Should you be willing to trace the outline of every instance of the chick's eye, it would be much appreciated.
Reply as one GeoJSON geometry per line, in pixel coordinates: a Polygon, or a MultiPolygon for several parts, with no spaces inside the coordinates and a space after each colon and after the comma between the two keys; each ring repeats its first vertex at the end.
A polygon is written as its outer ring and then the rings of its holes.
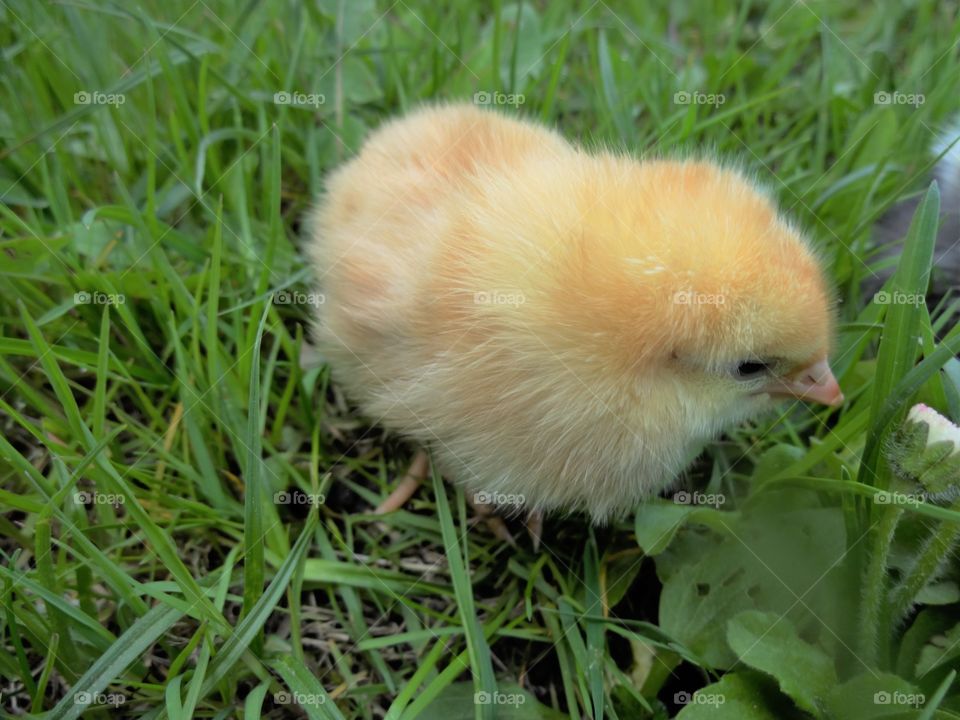
{"type": "Polygon", "coordinates": [[[770,367],[768,363],[758,360],[750,360],[741,362],[736,366],[735,373],[737,378],[742,379],[753,379],[770,371],[770,367]]]}

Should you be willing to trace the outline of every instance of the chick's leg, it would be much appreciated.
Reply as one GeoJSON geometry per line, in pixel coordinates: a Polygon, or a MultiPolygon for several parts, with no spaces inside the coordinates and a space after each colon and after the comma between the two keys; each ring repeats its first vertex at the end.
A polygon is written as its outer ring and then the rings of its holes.
{"type": "Polygon", "coordinates": [[[429,471],[429,459],[427,453],[423,450],[418,450],[402,480],[386,499],[379,504],[373,512],[378,515],[387,513],[401,508],[412,496],[426,477],[429,471]]]}
{"type": "MultiPolygon", "coordinates": [[[[399,509],[406,504],[429,474],[429,457],[425,450],[418,450],[404,476],[388,497],[379,504],[373,512],[377,515],[382,515],[399,509]]],[[[495,537],[515,547],[516,542],[502,518],[495,514],[495,505],[478,501],[472,494],[466,492],[466,499],[468,504],[484,522],[495,537]]],[[[533,543],[534,551],[538,549],[542,532],[543,516],[541,512],[534,510],[529,513],[526,522],[527,531],[533,543]]]]}
{"type": "Polygon", "coordinates": [[[512,546],[516,545],[513,537],[502,518],[495,514],[495,505],[478,501],[471,493],[465,493],[467,503],[484,521],[488,528],[494,536],[503,541],[508,543],[512,546]]]}
{"type": "Polygon", "coordinates": [[[540,510],[530,510],[526,520],[526,528],[533,545],[533,551],[537,553],[540,545],[543,527],[543,512],[540,510]]]}

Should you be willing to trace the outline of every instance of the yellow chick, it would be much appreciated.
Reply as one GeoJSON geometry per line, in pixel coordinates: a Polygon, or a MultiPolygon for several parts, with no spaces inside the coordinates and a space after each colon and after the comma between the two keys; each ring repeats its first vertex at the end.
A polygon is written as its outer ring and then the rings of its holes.
{"type": "Polygon", "coordinates": [[[314,335],[338,382],[372,420],[431,449],[444,474],[474,492],[518,501],[531,511],[584,510],[598,523],[627,511],[674,481],[703,445],[730,426],[763,412],[784,395],[836,405],[843,397],[827,362],[832,332],[831,296],[818,260],[797,229],[779,216],[770,198],[741,173],[707,161],[641,161],[622,154],[585,151],[548,128],[468,105],[427,107],[384,125],[367,140],[359,155],[334,172],[313,217],[308,252],[325,296],[314,335]]]}

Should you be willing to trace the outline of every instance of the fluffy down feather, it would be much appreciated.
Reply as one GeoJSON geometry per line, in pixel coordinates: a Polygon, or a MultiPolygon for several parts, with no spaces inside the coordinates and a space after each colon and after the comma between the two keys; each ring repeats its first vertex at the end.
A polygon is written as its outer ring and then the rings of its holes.
{"type": "Polygon", "coordinates": [[[825,362],[833,328],[830,296],[815,254],[754,183],[739,173],[707,161],[642,161],[609,152],[587,153],[547,128],[468,105],[429,107],[387,124],[371,136],[359,154],[329,177],[326,193],[314,214],[308,252],[326,298],[318,314],[314,336],[337,381],[374,421],[431,448],[445,474],[471,490],[522,496],[528,508],[585,510],[600,523],[669,485],[707,441],[727,427],[770,407],[775,396],[790,395],[836,403],[842,398],[825,362]]]}

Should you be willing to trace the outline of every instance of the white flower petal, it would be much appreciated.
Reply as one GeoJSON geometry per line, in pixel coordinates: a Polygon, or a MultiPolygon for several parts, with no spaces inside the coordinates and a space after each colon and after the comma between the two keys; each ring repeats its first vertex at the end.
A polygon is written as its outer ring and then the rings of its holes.
{"type": "Polygon", "coordinates": [[[924,423],[929,427],[927,442],[928,446],[934,443],[947,441],[954,445],[954,452],[960,452],[960,428],[945,417],[931,408],[923,404],[917,404],[911,408],[908,414],[908,421],[924,423]]]}

